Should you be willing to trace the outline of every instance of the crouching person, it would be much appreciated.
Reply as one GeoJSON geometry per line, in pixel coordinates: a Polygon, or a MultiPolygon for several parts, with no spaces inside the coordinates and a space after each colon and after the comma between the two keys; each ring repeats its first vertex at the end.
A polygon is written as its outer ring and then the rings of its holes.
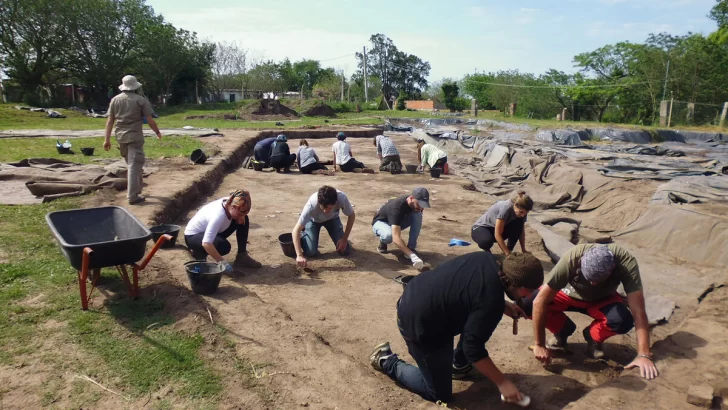
{"type": "Polygon", "coordinates": [[[348,255],[352,249],[348,239],[354,224],[356,217],[353,207],[345,194],[330,186],[322,186],[317,193],[312,194],[302,211],[298,221],[292,230],[293,241],[297,257],[297,264],[302,267],[307,267],[307,257],[313,257],[319,255],[318,247],[320,230],[325,227],[333,241],[337,252],[341,255],[348,255]],[[340,210],[348,217],[346,229],[344,229],[339,215],[340,210]],[[300,234],[304,231],[303,236],[300,234]]]}
{"type": "Polygon", "coordinates": [[[452,398],[452,379],[461,377],[474,367],[493,382],[507,401],[521,402],[523,396],[518,389],[496,366],[490,358],[485,346],[504,315],[516,318],[523,316],[523,311],[515,304],[505,300],[505,295],[514,300],[529,294],[542,284],[544,275],[540,261],[531,254],[515,254],[504,260],[500,267],[493,254],[478,252],[456,257],[433,270],[421,273],[408,283],[397,305],[397,322],[399,330],[417,367],[403,361],[392,351],[388,342],[377,345],[370,357],[370,364],[411,391],[430,401],[450,402],[452,398]],[[453,338],[460,335],[457,347],[453,353],[453,338]]]}
{"type": "Polygon", "coordinates": [[[379,238],[378,253],[387,253],[389,244],[393,242],[413,264],[416,269],[421,270],[424,266],[423,260],[415,253],[418,239],[422,226],[423,212],[425,208],[430,208],[429,199],[429,191],[423,187],[418,187],[413,190],[411,195],[404,195],[390,200],[378,209],[372,221],[372,228],[375,235],[379,238]],[[406,246],[401,237],[402,231],[409,228],[410,230],[406,246]]]}
{"type": "Polygon", "coordinates": [[[581,332],[587,344],[587,355],[598,360],[604,356],[602,345],[607,339],[617,334],[625,334],[636,326],[637,346],[637,356],[625,369],[638,367],[643,378],[652,379],[659,375],[651,355],[649,328],[645,307],[645,302],[638,264],[635,258],[624,249],[615,244],[606,245],[582,244],[574,247],[560,259],[541,288],[522,302],[525,313],[533,317],[535,338],[534,355],[540,362],[549,363],[552,354],[551,349],[566,349],[567,340],[576,330],[575,323],[564,314],[565,310],[589,315],[594,321],[581,332]],[[626,305],[622,296],[617,293],[617,287],[622,284],[627,295],[626,305]],[[545,327],[555,336],[547,344],[545,340],[545,327]]]}
{"type": "Polygon", "coordinates": [[[249,192],[245,190],[236,190],[229,197],[216,200],[202,207],[189,222],[184,230],[185,242],[192,253],[193,258],[197,260],[205,260],[208,255],[225,267],[227,273],[235,272],[239,274],[242,268],[260,268],[261,264],[249,256],[247,252],[247,245],[249,229],[249,221],[248,214],[252,206],[252,201],[249,192]],[[231,252],[232,245],[227,239],[234,232],[236,236],[238,248],[233,265],[226,261],[223,257],[231,252]]]}

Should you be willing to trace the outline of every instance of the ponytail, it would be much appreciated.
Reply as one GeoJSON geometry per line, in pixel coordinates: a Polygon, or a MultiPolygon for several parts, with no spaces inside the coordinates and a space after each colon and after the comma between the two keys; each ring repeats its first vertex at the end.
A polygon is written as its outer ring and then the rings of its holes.
{"type": "Polygon", "coordinates": [[[514,197],[511,198],[511,202],[517,207],[530,212],[533,208],[534,202],[531,197],[528,196],[524,190],[519,190],[514,197]]]}

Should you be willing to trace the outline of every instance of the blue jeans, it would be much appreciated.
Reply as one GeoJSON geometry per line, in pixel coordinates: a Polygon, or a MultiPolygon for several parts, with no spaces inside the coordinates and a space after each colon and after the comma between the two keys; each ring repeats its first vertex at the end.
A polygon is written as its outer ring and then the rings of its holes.
{"type": "Polygon", "coordinates": [[[409,352],[416,362],[417,366],[410,365],[397,357],[396,353],[387,359],[382,366],[385,373],[411,391],[430,401],[436,402],[440,400],[447,403],[452,400],[452,385],[453,363],[461,366],[468,363],[462,352],[462,337],[458,343],[458,348],[453,352],[451,345],[438,348],[430,348],[418,345],[408,339],[404,334],[400,325],[400,331],[406,343],[409,352]],[[464,360],[464,364],[458,362],[460,358],[464,360]]]}
{"type": "MultiPolygon", "coordinates": [[[[338,216],[322,223],[318,223],[311,221],[307,223],[304,230],[304,234],[301,239],[302,250],[305,256],[310,257],[319,255],[318,248],[319,238],[321,227],[325,227],[336,247],[338,242],[344,235],[344,230],[341,220],[338,216]]],[[[347,255],[350,253],[351,248],[348,243],[346,250],[340,254],[347,255]]]]}
{"type": "MultiPolygon", "coordinates": [[[[416,250],[417,242],[421,229],[422,223],[422,212],[412,212],[409,217],[405,220],[401,226],[401,230],[410,229],[409,237],[407,247],[413,252],[416,250]]],[[[393,242],[392,235],[392,227],[387,223],[382,221],[378,221],[373,224],[373,231],[375,235],[379,237],[381,243],[385,244],[389,244],[393,242]]]]}

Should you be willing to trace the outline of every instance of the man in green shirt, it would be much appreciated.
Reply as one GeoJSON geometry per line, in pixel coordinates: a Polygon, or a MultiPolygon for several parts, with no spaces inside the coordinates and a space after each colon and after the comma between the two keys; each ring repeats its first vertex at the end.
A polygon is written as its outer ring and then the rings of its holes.
{"type": "Polygon", "coordinates": [[[533,318],[535,339],[534,354],[539,361],[546,363],[550,361],[552,348],[565,348],[569,337],[576,329],[576,325],[564,314],[565,310],[589,315],[595,321],[582,331],[587,344],[587,355],[598,360],[603,357],[602,343],[610,337],[619,334],[624,334],[636,327],[638,347],[638,355],[625,369],[639,367],[641,375],[649,380],[659,375],[651,356],[648,323],[639,269],[636,259],[624,249],[615,244],[606,245],[582,244],[574,247],[561,257],[541,288],[523,301],[524,312],[533,318]],[[555,336],[547,345],[545,341],[545,327],[555,336]],[[616,292],[621,283],[627,295],[626,304],[623,297],[616,292]]]}
{"type": "Polygon", "coordinates": [[[120,153],[127,163],[128,171],[127,177],[128,185],[127,193],[128,203],[132,205],[144,202],[145,198],[141,194],[142,189],[143,167],[145,162],[143,124],[145,119],[160,141],[162,136],[152,116],[152,108],[150,102],[144,97],[135,93],[142,85],[134,76],[128,75],[122,79],[122,85],[118,87],[122,92],[111,100],[108,111],[109,116],[106,123],[104,149],[109,152],[111,145],[110,139],[112,129],[115,123],[115,136],[119,145],[120,153]]]}

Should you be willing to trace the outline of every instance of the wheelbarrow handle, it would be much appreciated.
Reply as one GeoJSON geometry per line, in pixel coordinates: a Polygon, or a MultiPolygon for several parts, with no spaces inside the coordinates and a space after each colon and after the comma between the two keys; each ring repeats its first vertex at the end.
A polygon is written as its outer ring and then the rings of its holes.
{"type": "Polygon", "coordinates": [[[143,270],[164,242],[172,240],[173,238],[171,235],[165,234],[161,235],[149,253],[144,259],[142,263],[138,266],[138,270],[143,270]]]}

